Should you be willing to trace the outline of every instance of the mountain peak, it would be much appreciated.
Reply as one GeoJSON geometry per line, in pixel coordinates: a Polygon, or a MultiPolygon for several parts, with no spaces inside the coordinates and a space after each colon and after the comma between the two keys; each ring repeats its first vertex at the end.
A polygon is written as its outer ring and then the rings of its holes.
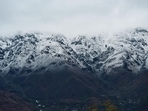
{"type": "Polygon", "coordinates": [[[89,37],[85,36],[80,36],[71,40],[67,39],[64,35],[59,34],[43,33],[32,33],[18,34],[12,37],[4,38],[0,38],[0,67],[2,73],[18,73],[22,72],[26,70],[34,71],[44,67],[44,68],[48,69],[52,67],[60,66],[61,61],[65,63],[70,65],[74,65],[83,69],[87,69],[88,71],[92,71],[98,74],[104,71],[108,73],[115,68],[119,67],[128,70],[132,71],[136,73],[144,68],[148,68],[147,64],[148,60],[148,31],[141,28],[137,28],[131,31],[117,34],[113,35],[114,39],[105,40],[103,35],[89,37]]]}

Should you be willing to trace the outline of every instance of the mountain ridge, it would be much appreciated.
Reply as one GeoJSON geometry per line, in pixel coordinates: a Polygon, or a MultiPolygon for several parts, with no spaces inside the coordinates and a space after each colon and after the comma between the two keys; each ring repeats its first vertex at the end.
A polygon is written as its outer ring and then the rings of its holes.
{"type": "MultiPolygon", "coordinates": [[[[13,93],[28,101],[32,103],[36,106],[33,102],[40,101],[47,106],[43,108],[45,111],[51,109],[58,111],[64,109],[65,107],[72,108],[74,104],[78,106],[78,109],[86,111],[90,98],[93,98],[92,101],[101,101],[99,102],[95,102],[101,111],[105,110],[104,104],[103,106],[104,101],[110,100],[116,104],[121,111],[129,111],[133,110],[140,111],[147,108],[147,99],[146,99],[148,91],[147,89],[148,59],[148,31],[143,29],[134,29],[134,30],[118,34],[112,35],[111,39],[104,39],[105,36],[102,35],[89,37],[85,36],[80,36],[76,38],[69,40],[63,35],[50,34],[38,33],[29,33],[21,34],[6,38],[0,38],[0,91],[3,91],[7,93],[13,93]]],[[[35,108],[40,109],[40,107],[38,106],[35,108]]]]}
{"type": "Polygon", "coordinates": [[[23,35],[16,35],[13,37],[4,38],[0,38],[0,63],[1,73],[7,73],[11,72],[18,73],[25,69],[31,70],[33,71],[43,67],[50,67],[58,62],[65,62],[68,64],[74,65],[80,67],[81,69],[85,69],[91,72],[96,73],[104,72],[109,73],[113,68],[122,67],[132,71],[132,72],[136,73],[144,68],[148,69],[148,31],[144,29],[139,29],[139,28],[131,31],[113,35],[112,39],[104,40],[105,37],[100,35],[91,37],[84,36],[80,36],[69,41],[65,36],[61,35],[48,34],[36,33],[30,33],[32,34],[27,33],[23,35]]]}

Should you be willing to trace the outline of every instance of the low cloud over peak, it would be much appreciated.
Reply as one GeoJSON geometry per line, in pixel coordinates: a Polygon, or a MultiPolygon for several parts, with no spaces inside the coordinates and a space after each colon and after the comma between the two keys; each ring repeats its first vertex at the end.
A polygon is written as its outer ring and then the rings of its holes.
{"type": "Polygon", "coordinates": [[[129,28],[141,27],[148,28],[147,20],[148,18],[148,1],[146,0],[141,1],[139,0],[83,0],[35,0],[37,1],[31,0],[27,0],[23,1],[17,0],[0,0],[0,33],[3,34],[12,33],[20,31],[44,31],[49,32],[47,31],[53,32],[60,33],[64,34],[68,36],[74,36],[80,34],[97,34],[101,32],[111,32],[123,30],[129,28]]]}

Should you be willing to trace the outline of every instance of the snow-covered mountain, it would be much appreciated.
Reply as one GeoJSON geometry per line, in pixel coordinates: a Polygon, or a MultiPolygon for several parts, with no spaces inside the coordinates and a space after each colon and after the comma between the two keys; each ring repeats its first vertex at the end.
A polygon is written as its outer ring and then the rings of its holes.
{"type": "Polygon", "coordinates": [[[109,73],[111,71],[116,68],[122,68],[131,71],[135,73],[143,69],[148,68],[148,31],[144,29],[139,28],[132,30],[121,33],[119,33],[112,35],[111,39],[106,39],[106,37],[102,35],[90,37],[84,36],[80,36],[71,40],[62,35],[57,34],[39,33],[34,33],[18,34],[14,36],[10,37],[0,37],[0,72],[3,74],[19,74],[23,71],[23,74],[29,74],[35,71],[40,69],[49,70],[54,70],[63,66],[64,65],[68,65],[76,67],[95,73],[99,75],[103,72],[109,73]]]}

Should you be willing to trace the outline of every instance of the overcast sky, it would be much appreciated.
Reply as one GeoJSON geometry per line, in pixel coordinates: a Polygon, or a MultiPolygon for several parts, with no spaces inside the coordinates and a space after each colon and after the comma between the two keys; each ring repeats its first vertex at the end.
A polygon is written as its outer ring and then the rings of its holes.
{"type": "Polygon", "coordinates": [[[98,34],[101,32],[111,32],[123,30],[130,28],[134,28],[139,27],[148,28],[148,0],[0,0],[0,34],[4,34],[15,33],[19,31],[27,32],[30,31],[51,32],[56,33],[61,33],[67,36],[75,36],[81,34],[98,34]]]}

